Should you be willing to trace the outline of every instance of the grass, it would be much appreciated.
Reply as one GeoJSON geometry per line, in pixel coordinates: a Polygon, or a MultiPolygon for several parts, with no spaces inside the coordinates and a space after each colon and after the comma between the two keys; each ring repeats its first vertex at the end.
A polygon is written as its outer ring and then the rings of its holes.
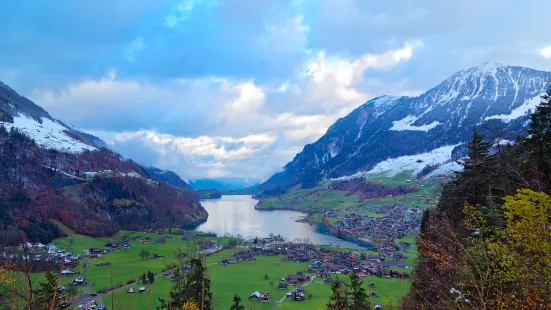
{"type": "MultiPolygon", "coordinates": [[[[413,175],[407,172],[404,172],[391,177],[382,174],[372,175],[368,177],[371,182],[380,183],[391,186],[395,186],[414,185],[418,186],[419,192],[393,197],[385,197],[376,199],[366,200],[360,202],[358,197],[354,195],[346,195],[347,192],[324,189],[328,184],[328,181],[313,189],[302,189],[298,186],[293,187],[285,194],[280,196],[263,199],[258,204],[257,208],[262,209],[269,209],[271,208],[295,210],[313,214],[312,219],[318,222],[321,218],[318,213],[320,210],[331,209],[339,210],[342,209],[402,204],[408,207],[426,208],[431,204],[437,203],[438,195],[441,189],[441,185],[436,180],[424,180],[416,181],[413,175]],[[430,203],[426,204],[424,199],[429,199],[430,203]],[[407,180],[412,180],[412,182],[407,182],[407,180]]],[[[373,213],[368,215],[374,217],[380,217],[384,215],[373,213]]]]}

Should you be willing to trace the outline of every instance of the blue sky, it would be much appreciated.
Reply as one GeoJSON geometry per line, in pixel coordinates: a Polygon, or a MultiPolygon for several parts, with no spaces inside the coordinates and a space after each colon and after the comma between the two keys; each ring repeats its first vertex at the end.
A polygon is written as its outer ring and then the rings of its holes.
{"type": "Polygon", "coordinates": [[[334,121],[369,99],[381,95],[416,95],[435,85],[456,71],[488,61],[551,70],[551,38],[546,24],[551,1],[532,0],[529,5],[510,0],[421,0],[291,0],[126,0],[62,1],[20,0],[0,2],[0,34],[0,80],[45,108],[54,116],[69,124],[100,136],[119,152],[142,163],[176,171],[184,178],[234,176],[264,179],[277,171],[308,143],[316,141],[334,121]]]}

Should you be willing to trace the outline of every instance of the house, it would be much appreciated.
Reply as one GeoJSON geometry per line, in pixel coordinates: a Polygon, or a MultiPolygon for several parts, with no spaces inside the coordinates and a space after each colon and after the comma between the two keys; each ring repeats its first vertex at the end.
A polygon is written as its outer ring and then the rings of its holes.
{"type": "Polygon", "coordinates": [[[74,280],[73,279],[73,283],[77,285],[81,285],[85,284],[85,279],[81,277],[78,278],[74,280]]]}
{"type": "Polygon", "coordinates": [[[256,292],[252,293],[248,299],[253,300],[259,300],[261,296],[261,295],[258,291],[254,291],[256,292]]]}
{"type": "Polygon", "coordinates": [[[379,305],[375,305],[374,310],[383,310],[382,306],[379,305]]]}
{"type": "Polygon", "coordinates": [[[140,287],[139,289],[139,293],[145,293],[146,289],[146,287],[140,287]]]}
{"type": "Polygon", "coordinates": [[[134,293],[134,289],[135,288],[131,287],[127,290],[127,293],[134,293]]]}
{"type": "Polygon", "coordinates": [[[288,284],[286,283],[279,283],[278,288],[280,290],[288,290],[288,284]]]}
{"type": "Polygon", "coordinates": [[[330,284],[334,283],[334,281],[331,277],[327,277],[324,281],[325,284],[330,284]]]}
{"type": "Polygon", "coordinates": [[[262,292],[264,293],[261,293],[260,298],[262,302],[269,302],[270,294],[266,292],[262,292]]]}
{"type": "Polygon", "coordinates": [[[196,238],[196,234],[188,233],[184,233],[184,234],[180,236],[180,241],[183,241],[189,239],[194,239],[196,238]]]}
{"type": "Polygon", "coordinates": [[[157,244],[163,244],[165,243],[165,239],[161,237],[161,238],[156,239],[154,243],[157,244]]]}
{"type": "Polygon", "coordinates": [[[61,271],[62,276],[68,276],[76,274],[75,272],[69,269],[64,269],[66,270],[62,270],[62,273],[61,271]]]}

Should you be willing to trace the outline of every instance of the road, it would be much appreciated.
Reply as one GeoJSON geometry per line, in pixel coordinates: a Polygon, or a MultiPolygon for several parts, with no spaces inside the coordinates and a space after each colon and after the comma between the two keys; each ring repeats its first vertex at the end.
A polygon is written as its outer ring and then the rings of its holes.
{"type": "MultiPolygon", "coordinates": [[[[282,302],[286,300],[287,294],[290,292],[286,292],[284,296],[279,300],[276,301],[274,307],[271,309],[273,310],[277,308],[282,302]]],[[[310,284],[313,283],[316,276],[313,276],[309,282],[303,285],[303,287],[305,287],[310,284]]],[[[290,291],[291,293],[295,291],[296,291],[296,287],[294,290],[290,291]]]]}

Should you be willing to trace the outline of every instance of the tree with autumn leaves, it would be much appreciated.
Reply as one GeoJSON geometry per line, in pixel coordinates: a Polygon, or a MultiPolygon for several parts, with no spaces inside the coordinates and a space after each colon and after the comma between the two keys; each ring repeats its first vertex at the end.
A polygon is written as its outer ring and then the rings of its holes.
{"type": "Polygon", "coordinates": [[[456,175],[452,182],[445,184],[438,207],[427,210],[422,217],[421,232],[418,240],[419,260],[415,269],[412,286],[407,298],[402,301],[402,309],[551,309],[551,167],[551,88],[549,88],[540,105],[532,115],[528,138],[519,138],[515,145],[499,148],[482,132],[473,129],[473,140],[468,144],[469,158],[463,161],[464,170],[456,175]]]}

